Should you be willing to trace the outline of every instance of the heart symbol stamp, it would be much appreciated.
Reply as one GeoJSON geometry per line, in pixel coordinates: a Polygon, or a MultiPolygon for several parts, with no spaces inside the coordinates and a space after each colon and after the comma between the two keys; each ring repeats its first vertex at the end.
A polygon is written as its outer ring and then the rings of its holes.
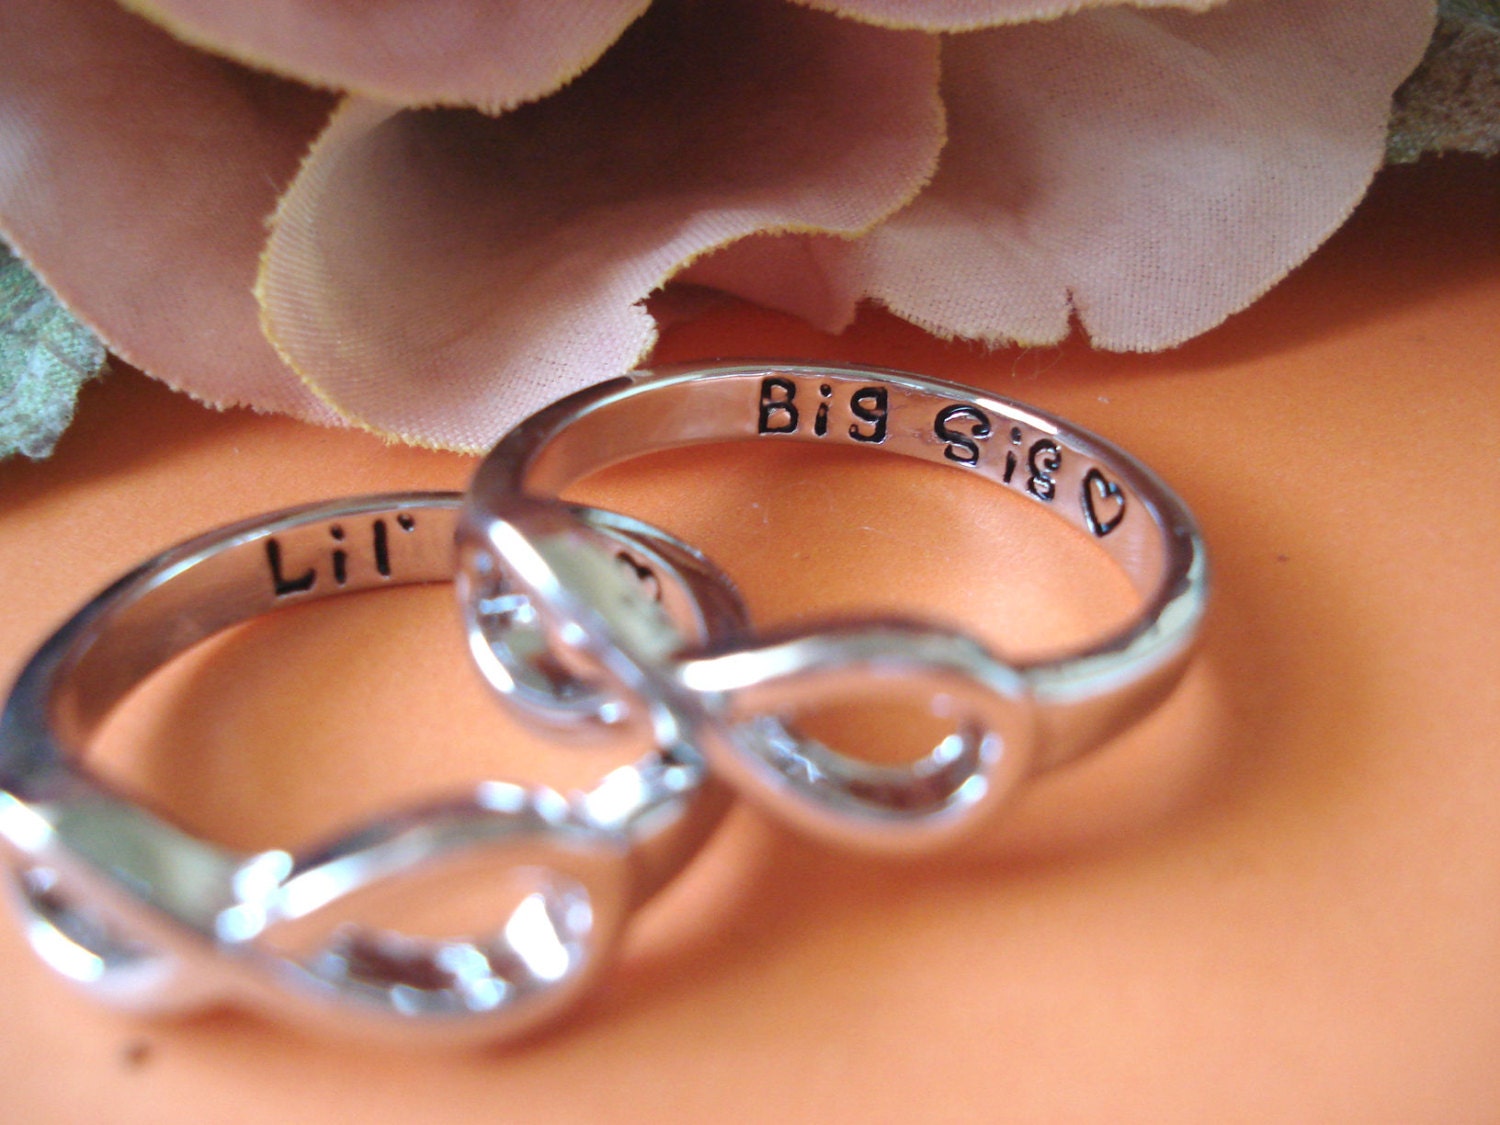
{"type": "Polygon", "coordinates": [[[1088,528],[1095,537],[1102,538],[1117,528],[1124,518],[1126,511],[1126,496],[1118,483],[1108,480],[1098,468],[1090,468],[1083,479],[1082,488],[1082,509],[1088,528]],[[1100,519],[1099,504],[1113,503],[1115,510],[1106,518],[1100,519]]]}

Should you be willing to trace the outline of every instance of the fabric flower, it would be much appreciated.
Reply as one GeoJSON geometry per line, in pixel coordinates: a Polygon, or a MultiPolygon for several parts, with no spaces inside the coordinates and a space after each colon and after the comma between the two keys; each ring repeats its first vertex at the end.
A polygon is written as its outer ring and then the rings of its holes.
{"type": "Polygon", "coordinates": [[[712,285],[840,330],[868,298],[935,332],[997,343],[1052,344],[1078,323],[1098,347],[1164,349],[1208,329],[1250,302],[1304,258],[1349,214],[1381,161],[1392,92],[1420,58],[1434,20],[1431,0],[1197,0],[1079,5],[1076,0],[560,0],[392,0],[372,7],[299,0],[132,0],[130,13],[105,0],[32,0],[0,7],[0,233],[124,359],[205,400],[356,423],[412,442],[477,451],[540,404],[639,362],[656,338],[643,298],[674,278],[712,285]]]}

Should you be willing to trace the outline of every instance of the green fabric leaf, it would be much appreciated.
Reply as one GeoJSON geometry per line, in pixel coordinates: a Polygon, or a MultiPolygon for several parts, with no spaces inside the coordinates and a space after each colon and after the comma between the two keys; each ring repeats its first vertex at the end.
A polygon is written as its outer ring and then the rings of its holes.
{"type": "Polygon", "coordinates": [[[0,460],[18,453],[37,460],[48,456],[72,418],[79,387],[102,372],[106,362],[106,350],[96,336],[73,317],[20,259],[0,242],[0,460]]]}
{"type": "Polygon", "coordinates": [[[1411,163],[1424,153],[1467,152],[1493,156],[1500,152],[1500,0],[1441,0],[1437,28],[1424,59],[1395,95],[1387,148],[1387,160],[1393,163],[1411,163]]]}

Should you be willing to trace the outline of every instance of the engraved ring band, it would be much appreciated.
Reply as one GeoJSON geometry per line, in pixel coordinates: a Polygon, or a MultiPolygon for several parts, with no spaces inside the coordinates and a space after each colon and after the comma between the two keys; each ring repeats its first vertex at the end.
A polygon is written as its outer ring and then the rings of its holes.
{"type": "Polygon", "coordinates": [[[952,842],[985,822],[1023,778],[1078,758],[1154,709],[1181,678],[1206,605],[1207,569],[1202,540],[1186,507],[1148,470],[1115,446],[1044,412],[970,389],[896,371],[827,365],[746,364],[638,372],[574,394],[522,422],[482,463],[468,493],[396,493],[309,505],[234,524],[175,546],[123,576],[68,619],[26,663],[0,715],[0,880],[42,960],[105,1002],[144,1012],[192,1011],[226,1002],[279,1014],[309,1026],[434,1043],[489,1041],[523,1034],[572,1006],[602,970],[633,912],[680,870],[710,834],[735,789],[798,829],[854,849],[920,853],[952,842]],[[641,755],[577,792],[493,779],[353,827],[309,849],[242,852],[204,838],[91,769],[86,755],[107,715],[151,673],[205,638],[265,613],[348,593],[454,579],[470,651],[485,680],[520,719],[563,741],[600,740],[641,755]],[[1119,565],[1140,598],[1132,619],[1086,647],[1010,662],[966,634],[922,620],[874,616],[758,636],[732,583],[695,549],[637,519],[558,500],[561,491],[591,472],[656,450],[722,441],[813,442],[900,453],[977,476],[1059,517],[1119,565]],[[874,765],[805,734],[805,718],[820,707],[874,698],[912,698],[951,733],[907,766],[874,765]]]}
{"type": "Polygon", "coordinates": [[[713,771],[774,816],[805,832],[853,849],[919,853],[948,844],[987,820],[1022,778],[1073,760],[1150,713],[1179,681],[1197,633],[1207,598],[1207,566],[1201,534],[1186,507],[1151,471],[1118,447],[1049,414],[1000,397],[907,373],[849,366],[757,363],[640,371],[581,391],[539,411],[502,439],[477,470],[460,519],[457,582],[475,653],[487,677],[527,718],[565,734],[633,724],[703,754],[713,771]],[[679,647],[632,602],[599,595],[601,559],[571,547],[581,514],[555,497],[589,473],[659,449],[732,441],[807,442],[897,453],[977,476],[1054,514],[1094,543],[1124,572],[1140,600],[1128,623],[1081,649],[1010,662],[964,633],[920,620],[873,617],[764,636],[740,635],[679,647]],[[909,765],[875,765],[798,732],[798,719],[818,707],[890,695],[913,698],[952,732],[909,765]],[[591,693],[587,712],[562,716],[553,701],[519,699],[492,638],[513,598],[523,597],[554,662],[591,693]]]}
{"type": "MultiPolygon", "coordinates": [[[[204,638],[262,613],[356,591],[452,579],[457,494],[411,492],[315,504],[236,524],[183,543],[128,573],[78,611],[30,658],[0,715],[0,837],[10,860],[4,879],[29,942],[44,961],[101,1000],[138,1011],[184,1011],[227,1002],[283,1014],[306,1024],[428,1042],[487,1041],[522,1033],[571,1005],[598,972],[628,916],[694,854],[728,803],[696,755],[660,737],[648,753],[575,794],[497,780],[366,823],[308,850],[241,853],[196,835],[98,776],[83,756],[109,710],[154,670],[204,638]]],[[[580,552],[605,559],[590,596],[626,607],[675,645],[710,644],[739,632],[743,614],[731,588],[690,548],[629,518],[575,510],[569,531],[580,552]]],[[[565,670],[549,665],[524,599],[512,599],[504,628],[491,639],[514,659],[512,681],[565,713],[580,706],[565,670]]]]}

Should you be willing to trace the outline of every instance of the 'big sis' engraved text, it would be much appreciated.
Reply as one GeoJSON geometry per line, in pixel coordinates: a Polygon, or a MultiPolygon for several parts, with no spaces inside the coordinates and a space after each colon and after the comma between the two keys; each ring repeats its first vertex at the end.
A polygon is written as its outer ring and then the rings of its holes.
{"type": "MultiPolygon", "coordinates": [[[[807,386],[789,377],[772,375],[761,378],[756,429],[760,435],[798,435],[810,431],[815,439],[827,436],[830,429],[830,404],[837,404],[834,388],[828,383],[818,383],[815,406],[807,386]]],[[[1064,465],[1064,448],[1052,437],[1042,436],[1027,443],[1020,425],[1008,428],[1004,463],[999,475],[1003,484],[1020,487],[1037,499],[1051,505],[1058,497],[1058,480],[1064,465]]],[[[959,466],[979,468],[991,438],[995,436],[994,423],[985,410],[969,402],[955,402],[942,406],[932,419],[931,434],[941,443],[944,457],[959,466]]],[[[1083,524],[1097,539],[1111,534],[1126,517],[1127,501],[1123,488],[1096,467],[1090,467],[1082,479],[1078,502],[1083,524]]],[[[843,404],[852,420],[847,430],[849,439],[859,443],[882,444],[887,439],[889,423],[889,390],[877,384],[857,387],[843,404]]]]}
{"type": "MultiPolygon", "coordinates": [[[[972,404],[958,403],[940,409],[934,421],[933,433],[944,445],[944,457],[959,464],[974,467],[980,465],[982,444],[993,432],[991,421],[986,413],[972,404]]],[[[1024,442],[1020,427],[1011,426],[1002,483],[1011,484],[1018,469],[1024,462],[1025,489],[1039,499],[1050,502],[1056,495],[1055,475],[1062,466],[1062,451],[1056,442],[1049,438],[1036,439],[1025,452],[1023,463],[1020,448],[1024,442]]]]}
{"type": "MultiPolygon", "coordinates": [[[[320,573],[318,566],[310,566],[299,575],[289,576],[285,573],[281,543],[274,537],[268,537],[265,543],[266,558],[274,596],[280,598],[312,591],[318,581],[320,573]]],[[[389,525],[384,518],[376,518],[370,526],[370,555],[375,571],[383,578],[390,578],[392,574],[389,525]]],[[[328,526],[328,532],[333,544],[329,553],[330,570],[335,585],[342,587],[349,582],[349,551],[346,547],[346,531],[342,524],[335,523],[328,526]]],[[[396,525],[403,533],[415,531],[416,521],[410,514],[400,513],[395,516],[396,525]]]]}
{"type": "MultiPolygon", "coordinates": [[[[1025,490],[1038,499],[1051,504],[1057,496],[1057,477],[1063,465],[1063,448],[1051,437],[1039,437],[1026,447],[1021,427],[1011,426],[1001,481],[1010,485],[1021,470],[1025,490]]],[[[944,444],[944,457],[961,465],[976,467],[981,463],[982,445],[994,433],[991,419],[983,410],[969,403],[955,403],[939,410],[933,424],[933,435],[944,444]]],[[[1107,478],[1098,467],[1090,467],[1082,480],[1079,501],[1084,524],[1095,537],[1101,538],[1116,530],[1126,515],[1126,495],[1119,484],[1107,478]]]]}
{"type": "MultiPolygon", "coordinates": [[[[792,434],[798,432],[808,405],[797,402],[797,384],[789,378],[768,375],[761,383],[757,432],[761,434],[792,434]]],[[[886,440],[888,429],[888,389],[878,385],[857,388],[849,397],[847,407],[855,421],[848,428],[848,436],[853,441],[868,444],[881,444],[886,440]]],[[[831,385],[823,383],[818,386],[819,401],[813,416],[812,431],[815,436],[824,437],[828,434],[830,402],[834,393],[831,385]]]]}

